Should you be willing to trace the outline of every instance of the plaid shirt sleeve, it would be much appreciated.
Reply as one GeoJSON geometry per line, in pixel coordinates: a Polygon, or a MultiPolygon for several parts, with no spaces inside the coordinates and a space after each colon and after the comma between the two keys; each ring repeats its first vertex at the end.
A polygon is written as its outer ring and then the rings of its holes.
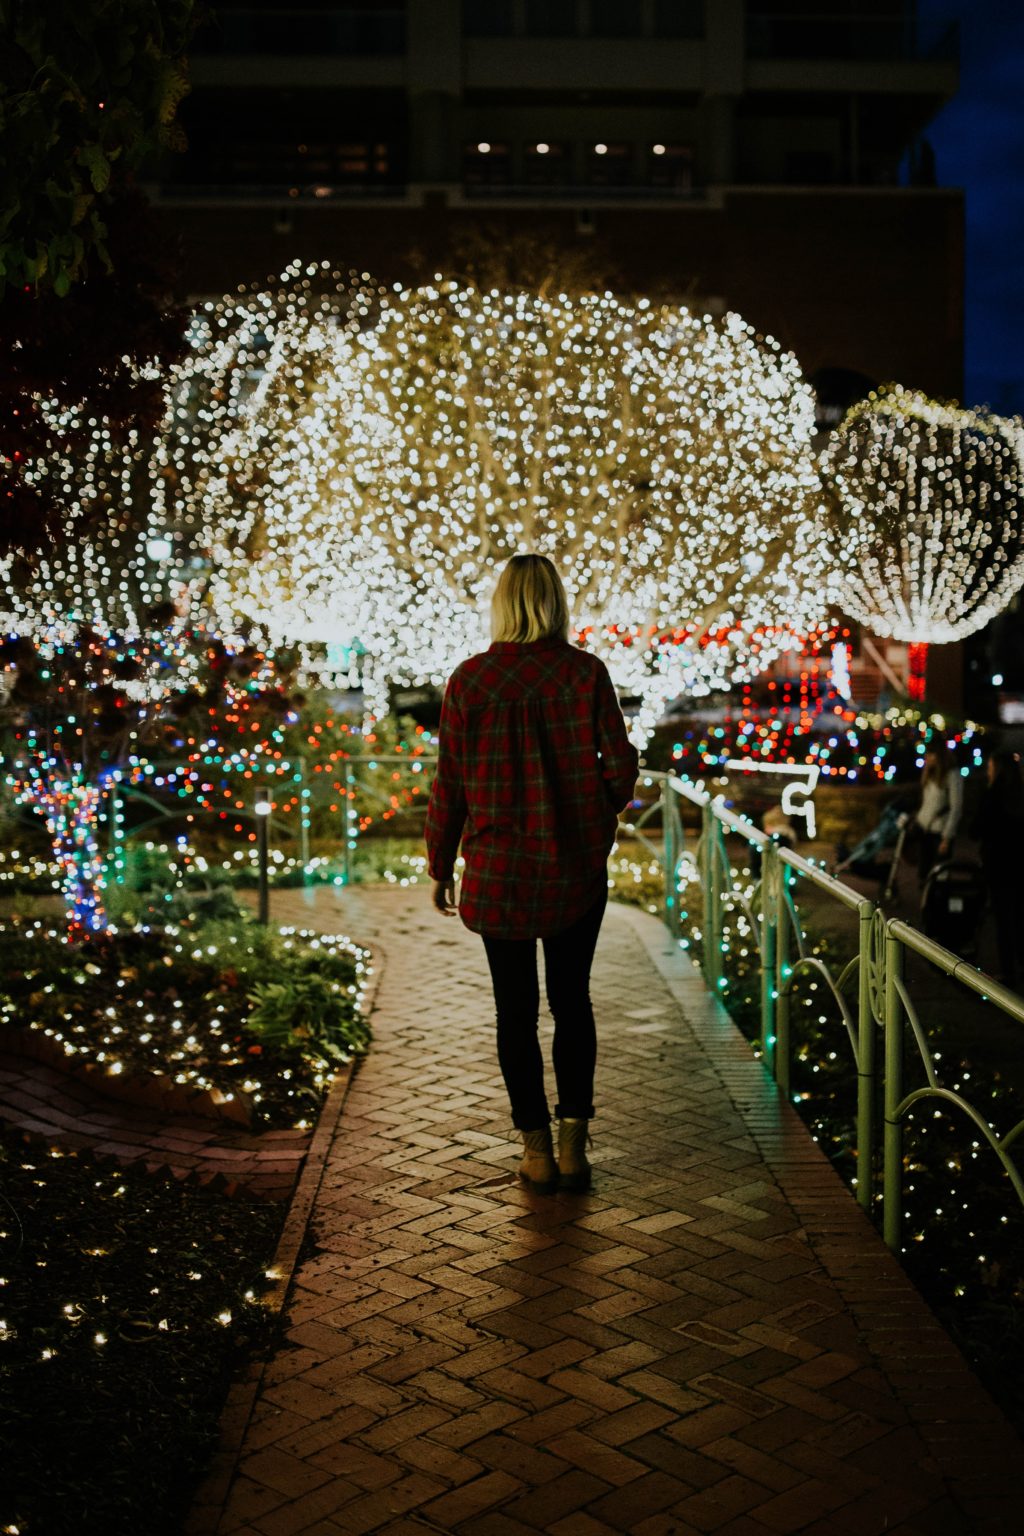
{"type": "Polygon", "coordinates": [[[596,692],[596,733],[601,762],[601,771],[613,809],[618,813],[629,803],[633,796],[639,765],[638,751],[629,740],[622,712],[610,677],[606,668],[601,666],[596,692]]]}
{"type": "Polygon", "coordinates": [[[449,682],[444,696],[439,731],[439,751],[435,776],[429,800],[425,828],[429,874],[432,879],[446,882],[453,877],[455,861],[467,816],[467,805],[462,766],[463,718],[456,697],[456,681],[454,677],[449,682]]]}

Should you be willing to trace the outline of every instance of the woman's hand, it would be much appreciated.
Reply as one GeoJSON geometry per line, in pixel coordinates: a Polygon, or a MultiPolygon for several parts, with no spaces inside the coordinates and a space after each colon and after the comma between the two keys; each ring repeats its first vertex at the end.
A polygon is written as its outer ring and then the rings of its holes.
{"type": "Polygon", "coordinates": [[[432,902],[436,910],[443,915],[457,915],[457,908],[455,904],[455,885],[454,878],[444,881],[432,880],[432,902]]]}

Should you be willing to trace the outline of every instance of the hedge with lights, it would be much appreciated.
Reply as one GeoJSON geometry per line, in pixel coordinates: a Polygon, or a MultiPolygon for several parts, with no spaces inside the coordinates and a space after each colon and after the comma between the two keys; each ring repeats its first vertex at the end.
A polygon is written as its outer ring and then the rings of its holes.
{"type": "Polygon", "coordinates": [[[13,1027],[42,1032],[72,1063],[93,1065],[110,1075],[128,1077],[167,1076],[181,1088],[203,1090],[222,1100],[237,1100],[254,1129],[305,1127],[335,1069],[366,1049],[368,1031],[358,1008],[366,972],[366,953],[342,937],[262,928],[238,912],[215,920],[200,912],[146,911],[142,896],[124,898],[122,929],[93,945],[87,962],[43,919],[11,920],[0,926],[0,1018],[13,1027]]]}

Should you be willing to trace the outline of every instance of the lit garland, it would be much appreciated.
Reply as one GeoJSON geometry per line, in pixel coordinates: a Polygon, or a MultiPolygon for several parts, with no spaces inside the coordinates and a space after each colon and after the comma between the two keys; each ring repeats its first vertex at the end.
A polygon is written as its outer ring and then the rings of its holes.
{"type": "Polygon", "coordinates": [[[853,408],[833,437],[824,460],[823,475],[830,497],[829,530],[843,608],[877,635],[922,645],[956,641],[980,628],[1003,609],[1024,583],[1024,422],[947,406],[898,387],[889,387],[853,408]]]}
{"type": "Polygon", "coordinates": [[[316,805],[337,814],[352,807],[358,795],[354,775],[357,769],[379,772],[387,783],[374,793],[380,807],[376,814],[358,809],[353,818],[359,833],[377,821],[385,822],[425,796],[430,784],[415,781],[430,768],[437,741],[424,726],[414,726],[411,741],[384,741],[376,751],[406,759],[401,768],[384,768],[375,759],[378,730],[329,715],[323,720],[304,722],[302,739],[290,741],[284,727],[297,725],[300,715],[290,710],[282,725],[267,729],[251,718],[251,700],[235,698],[227,712],[211,724],[212,735],[205,739],[176,737],[166,744],[170,750],[184,749],[184,762],[162,762],[134,756],[120,778],[126,786],[176,795],[225,820],[234,812],[250,813],[255,783],[268,792],[274,817],[299,816],[308,826],[316,805]],[[262,732],[247,744],[231,749],[226,722],[262,732]]]}
{"type": "Polygon", "coordinates": [[[763,720],[745,706],[738,719],[679,721],[670,749],[673,769],[693,778],[721,768],[731,759],[746,757],[768,763],[804,763],[818,765],[822,782],[871,783],[917,782],[924,764],[924,754],[931,741],[943,742],[964,777],[981,768],[983,730],[970,721],[954,727],[941,716],[893,707],[883,714],[860,712],[832,696],[824,710],[811,717],[800,713],[794,719],[781,698],[763,720]]]}
{"type": "Polygon", "coordinates": [[[319,297],[311,285],[330,279],[322,269],[295,267],[277,293],[243,295],[208,307],[199,318],[194,357],[180,387],[174,430],[162,449],[182,524],[212,550],[210,601],[226,628],[358,654],[372,709],[383,710],[391,683],[442,683],[458,660],[487,643],[485,609],[497,568],[518,549],[536,549],[556,559],[566,581],[581,642],[603,654],[620,689],[642,699],[635,734],[645,738],[667,699],[683,691],[701,692],[755,673],[820,618],[827,599],[817,528],[820,488],[810,447],[814,402],[794,359],[732,315],[717,323],[683,309],[623,304],[607,294],[576,299],[469,290],[447,282],[418,291],[375,292],[364,280],[319,297]]]}
{"type": "Polygon", "coordinates": [[[53,760],[35,752],[29,759],[26,778],[18,782],[17,798],[41,812],[44,817],[62,879],[62,894],[69,917],[69,935],[75,940],[103,930],[107,923],[103,902],[104,867],[95,836],[102,788],[62,776],[55,768],[53,760]]]}

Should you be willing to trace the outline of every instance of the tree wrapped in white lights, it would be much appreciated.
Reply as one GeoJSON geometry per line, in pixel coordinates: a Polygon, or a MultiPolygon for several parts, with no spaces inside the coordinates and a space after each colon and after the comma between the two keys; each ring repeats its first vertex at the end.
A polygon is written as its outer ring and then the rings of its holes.
{"type": "Polygon", "coordinates": [[[916,645],[921,681],[925,646],[962,639],[1000,613],[1024,583],[1024,423],[937,402],[898,387],[889,387],[852,409],[832,439],[823,468],[831,548],[843,607],[875,634],[916,645]]]}
{"type": "Polygon", "coordinates": [[[170,698],[193,687],[199,666],[191,638],[168,598],[147,545],[153,447],[131,434],[125,443],[114,442],[103,420],[96,423],[72,423],[77,449],[28,466],[26,478],[42,486],[65,507],[70,528],[87,521],[93,530],[84,540],[72,537],[29,564],[14,557],[0,558],[0,579],[3,583],[0,712],[6,781],[17,801],[38,812],[47,825],[73,938],[89,937],[104,931],[103,860],[97,836],[103,795],[117,779],[127,759],[158,722],[170,698]]]}
{"type": "Polygon", "coordinates": [[[620,689],[642,697],[636,734],[645,738],[667,699],[749,677],[821,619],[825,604],[818,527],[820,485],[810,448],[814,402],[795,361],[733,314],[718,323],[684,309],[624,304],[608,294],[571,299],[444,285],[340,300],[337,319],[284,291],[265,304],[273,317],[251,393],[204,452],[207,466],[196,488],[212,554],[211,598],[221,619],[281,640],[365,646],[367,686],[378,708],[392,683],[442,683],[456,662],[486,643],[486,608],[497,570],[511,554],[530,548],[552,556],[565,578],[581,640],[604,656],[620,689]]]}

